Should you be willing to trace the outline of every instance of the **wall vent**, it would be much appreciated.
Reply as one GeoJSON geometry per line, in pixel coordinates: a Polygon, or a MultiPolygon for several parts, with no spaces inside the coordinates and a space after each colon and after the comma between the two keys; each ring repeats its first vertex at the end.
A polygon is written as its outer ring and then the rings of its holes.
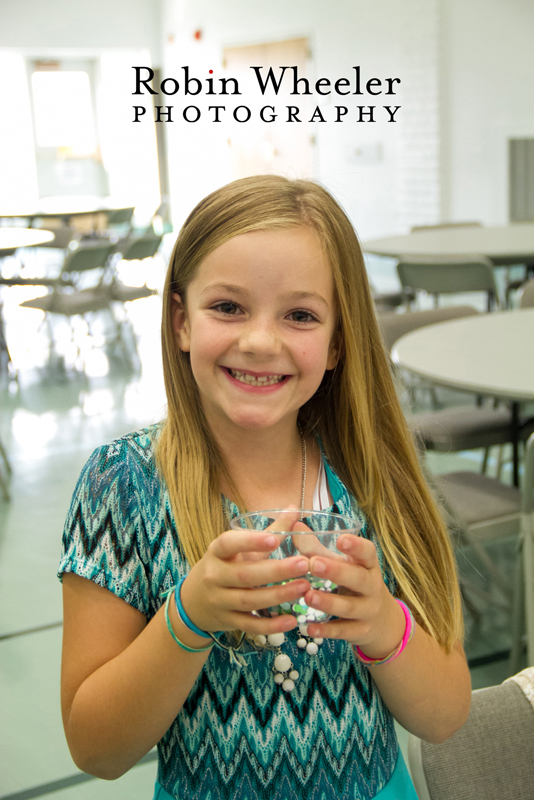
{"type": "Polygon", "coordinates": [[[534,221],[534,138],[523,139],[509,139],[509,214],[511,222],[534,221]]]}

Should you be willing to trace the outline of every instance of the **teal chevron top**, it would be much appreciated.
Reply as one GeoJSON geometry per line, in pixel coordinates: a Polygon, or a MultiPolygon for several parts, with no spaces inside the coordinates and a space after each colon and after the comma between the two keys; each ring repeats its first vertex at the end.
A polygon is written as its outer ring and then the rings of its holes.
{"type": "MultiPolygon", "coordinates": [[[[392,716],[383,703],[367,668],[357,660],[348,642],[326,639],[314,658],[297,648],[295,630],[286,635],[284,649],[301,675],[293,691],[288,694],[273,682],[273,653],[267,649],[247,658],[247,667],[235,667],[224,650],[214,647],[178,715],[158,745],[159,757],[158,783],[171,798],[196,800],[367,800],[376,796],[388,784],[397,763],[398,748],[392,716]]],[[[156,467],[153,448],[156,427],[131,433],[95,450],[79,476],[65,525],[59,575],[71,571],[106,588],[151,619],[163,603],[163,594],[191,569],[183,556],[166,485],[156,467]]],[[[355,517],[363,523],[362,534],[375,543],[386,585],[394,593],[394,581],[388,571],[378,539],[353,498],[325,460],[334,512],[355,517]]],[[[236,506],[223,497],[230,518],[238,513],[236,506]]]]}

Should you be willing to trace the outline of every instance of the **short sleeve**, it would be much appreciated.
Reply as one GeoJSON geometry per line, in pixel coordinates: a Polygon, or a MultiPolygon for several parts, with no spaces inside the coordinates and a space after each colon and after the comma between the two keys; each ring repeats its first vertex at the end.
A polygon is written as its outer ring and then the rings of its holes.
{"type": "Polygon", "coordinates": [[[84,467],[78,480],[67,516],[62,539],[62,554],[58,571],[60,581],[64,572],[71,572],[90,580],[107,589],[143,613],[148,615],[150,607],[150,583],[146,568],[148,556],[140,510],[138,483],[134,461],[130,456],[127,441],[118,439],[115,443],[96,449],[84,467]]]}

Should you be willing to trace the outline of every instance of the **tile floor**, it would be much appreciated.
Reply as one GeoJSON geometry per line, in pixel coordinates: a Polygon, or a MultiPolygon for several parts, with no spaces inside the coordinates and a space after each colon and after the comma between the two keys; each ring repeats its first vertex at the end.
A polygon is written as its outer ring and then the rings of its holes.
{"type": "MultiPolygon", "coordinates": [[[[47,329],[40,327],[41,317],[18,307],[21,294],[11,289],[3,295],[8,341],[18,370],[18,383],[0,375],[0,437],[9,453],[13,470],[10,501],[0,503],[0,800],[25,800],[43,796],[56,800],[146,800],[151,799],[156,769],[153,753],[121,779],[112,783],[91,779],[79,772],[71,760],[62,730],[59,701],[61,626],[61,590],[56,574],[63,523],[77,475],[95,446],[163,417],[165,404],[159,354],[159,296],[131,304],[129,315],[137,340],[137,359],[131,342],[117,352],[102,346],[107,332],[95,329],[91,338],[83,324],[77,324],[73,344],[61,323],[54,328],[62,358],[49,357],[47,329]]],[[[506,622],[485,617],[478,627],[470,623],[467,647],[470,656],[487,655],[510,646],[506,622]]],[[[471,670],[474,688],[501,682],[508,674],[505,659],[471,670]]],[[[429,456],[429,466],[438,472],[455,467],[479,469],[479,455],[461,454],[454,456],[429,456]]],[[[386,291],[396,285],[390,262],[369,264],[376,288],[386,291]]],[[[161,287],[165,258],[148,266],[153,284],[161,287]]],[[[42,251],[27,257],[26,270],[40,268],[49,255],[42,251]]],[[[406,732],[399,731],[402,747],[406,747],[406,732]]],[[[443,395],[445,403],[453,399],[443,395]]]]}

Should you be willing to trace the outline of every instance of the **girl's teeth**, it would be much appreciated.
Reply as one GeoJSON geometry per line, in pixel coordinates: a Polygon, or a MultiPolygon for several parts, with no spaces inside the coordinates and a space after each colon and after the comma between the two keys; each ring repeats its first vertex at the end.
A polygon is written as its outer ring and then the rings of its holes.
{"type": "Polygon", "coordinates": [[[257,386],[272,385],[281,382],[284,376],[283,375],[263,376],[258,378],[243,372],[229,369],[230,374],[236,379],[247,384],[257,386]]]}

